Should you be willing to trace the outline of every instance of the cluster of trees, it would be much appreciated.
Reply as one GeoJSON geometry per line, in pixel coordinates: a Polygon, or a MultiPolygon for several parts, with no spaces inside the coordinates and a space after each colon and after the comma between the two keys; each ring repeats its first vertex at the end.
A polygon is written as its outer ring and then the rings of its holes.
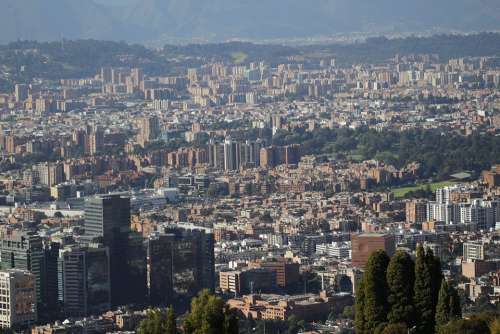
{"type": "Polygon", "coordinates": [[[305,322],[292,315],[287,321],[275,320],[266,320],[242,319],[234,309],[229,309],[221,298],[211,294],[205,289],[196,297],[191,300],[191,312],[178,318],[177,319],[173,308],[169,307],[165,310],[154,309],[149,311],[146,318],[140,323],[137,329],[137,334],[236,334],[240,333],[257,334],[273,333],[294,334],[305,328],[305,322]]]}
{"type": "Polygon", "coordinates": [[[178,334],[176,319],[174,311],[172,307],[168,307],[165,313],[157,309],[148,311],[147,319],[142,320],[137,330],[138,334],[178,334]]]}
{"type": "Polygon", "coordinates": [[[192,57],[230,62],[234,59],[234,54],[240,53],[246,55],[245,62],[260,61],[265,61],[272,64],[286,61],[288,56],[298,53],[296,49],[290,46],[266,44],[257,44],[246,42],[229,42],[227,43],[195,44],[181,45],[164,45],[163,52],[170,57],[192,57]]]}
{"type": "Polygon", "coordinates": [[[478,33],[480,34],[460,35],[436,35],[428,37],[418,37],[414,36],[410,37],[389,39],[384,37],[369,38],[363,43],[359,43],[348,45],[335,44],[330,46],[309,46],[307,51],[311,52],[319,49],[324,52],[330,52],[336,54],[338,59],[343,63],[349,65],[355,63],[372,63],[383,62],[397,54],[405,55],[408,54],[435,54],[439,55],[441,61],[446,61],[453,58],[468,56],[478,56],[495,55],[500,52],[500,34],[496,33],[478,33]]]}
{"type": "Polygon", "coordinates": [[[66,40],[55,42],[19,41],[0,46],[0,62],[8,69],[10,76],[0,80],[0,92],[12,92],[13,84],[23,82],[29,83],[34,78],[42,78],[52,80],[57,80],[61,78],[69,78],[91,76],[96,74],[102,66],[129,67],[142,67],[146,73],[160,75],[171,74],[173,69],[178,64],[165,58],[163,54],[140,45],[121,42],[89,40],[66,40]],[[20,66],[24,66],[24,71],[20,70],[20,66]]]}
{"type": "Polygon", "coordinates": [[[470,316],[466,319],[457,319],[452,321],[447,325],[441,328],[438,334],[500,334],[500,318],[495,319],[495,314],[491,313],[485,313],[470,316]]]}
{"type": "Polygon", "coordinates": [[[273,138],[273,143],[277,145],[302,144],[303,154],[334,154],[341,158],[345,158],[354,153],[362,159],[376,159],[400,168],[412,162],[419,162],[421,166],[421,177],[426,178],[434,177],[439,179],[443,179],[454,173],[466,170],[478,173],[500,162],[500,138],[492,134],[476,134],[469,136],[464,136],[454,132],[443,133],[440,129],[413,129],[406,131],[386,131],[380,132],[365,128],[354,130],[341,128],[343,129],[322,129],[312,132],[308,132],[303,129],[299,129],[292,132],[280,131],[273,138]]]}
{"type": "Polygon", "coordinates": [[[305,326],[305,322],[303,320],[299,320],[295,315],[291,315],[286,321],[280,320],[259,320],[247,319],[240,322],[240,334],[268,334],[272,333],[289,334],[295,334],[299,333],[304,330],[305,326]]]}
{"type": "Polygon", "coordinates": [[[383,334],[412,332],[422,334],[434,334],[437,329],[444,328],[450,321],[461,318],[460,298],[455,288],[443,279],[440,261],[433,255],[432,251],[419,246],[415,262],[405,251],[399,251],[391,258],[383,251],[374,252],[370,257],[366,265],[364,277],[356,289],[355,318],[356,334],[368,334],[379,333],[383,334]]]}
{"type": "MultiPolygon", "coordinates": [[[[191,311],[184,319],[182,326],[182,333],[187,334],[239,334],[239,319],[235,311],[227,307],[221,298],[210,294],[206,289],[197,296],[191,300],[191,311]]],[[[169,307],[165,312],[158,310],[153,310],[149,311],[147,318],[141,322],[137,330],[138,334],[176,334],[181,333],[177,326],[177,320],[173,308],[169,307]]]]}
{"type": "Polygon", "coordinates": [[[500,33],[480,33],[480,34],[458,35],[438,35],[427,37],[409,37],[388,39],[384,37],[374,38],[368,38],[365,42],[352,44],[310,45],[297,47],[274,45],[257,45],[252,43],[238,42],[207,44],[193,44],[181,46],[169,45],[164,46],[163,52],[168,55],[178,57],[186,56],[231,61],[234,53],[244,53],[247,57],[246,62],[264,60],[272,64],[285,61],[286,57],[298,54],[322,53],[335,54],[341,64],[348,65],[355,63],[372,63],[383,62],[397,54],[437,54],[443,62],[451,58],[467,56],[480,56],[495,55],[500,52],[500,33]]]}

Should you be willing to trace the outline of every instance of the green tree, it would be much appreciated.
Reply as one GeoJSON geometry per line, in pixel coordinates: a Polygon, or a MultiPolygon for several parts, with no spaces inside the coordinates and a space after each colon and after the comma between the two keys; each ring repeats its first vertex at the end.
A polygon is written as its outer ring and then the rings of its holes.
{"type": "Polygon", "coordinates": [[[474,301],[474,303],[468,310],[469,313],[482,313],[493,312],[495,311],[495,307],[490,303],[490,300],[487,294],[483,293],[474,301]]]}
{"type": "Polygon", "coordinates": [[[238,334],[239,332],[239,318],[237,314],[235,309],[230,309],[226,305],[225,311],[224,330],[225,334],[238,334]]]}
{"type": "Polygon", "coordinates": [[[442,273],[440,260],[436,257],[431,249],[427,249],[426,254],[426,260],[427,264],[430,269],[431,277],[431,285],[433,305],[433,312],[435,312],[436,305],[437,305],[440,288],[443,277],[442,273]]]}
{"type": "Polygon", "coordinates": [[[156,309],[148,311],[146,318],[140,323],[136,333],[140,334],[165,334],[166,330],[167,319],[160,310],[156,309]]]}
{"type": "Polygon", "coordinates": [[[344,307],[342,313],[342,317],[346,319],[354,319],[355,317],[355,310],[353,306],[349,305],[348,305],[344,307]]]}
{"type": "Polygon", "coordinates": [[[435,316],[436,320],[436,325],[438,328],[442,326],[447,324],[450,320],[450,316],[451,312],[450,308],[451,304],[450,288],[448,282],[445,280],[443,280],[440,290],[439,294],[438,301],[436,308],[436,312],[435,316]]]}
{"type": "Polygon", "coordinates": [[[388,308],[389,309],[387,300],[388,294],[388,288],[386,279],[387,273],[387,268],[390,260],[387,254],[384,251],[380,250],[372,253],[367,262],[365,268],[364,281],[364,310],[365,328],[369,333],[373,333],[379,326],[387,321],[388,308]]]}
{"type": "Polygon", "coordinates": [[[387,322],[383,322],[381,323],[380,323],[375,327],[374,331],[371,331],[370,334],[383,334],[384,329],[388,326],[388,324],[387,322]]]}
{"type": "Polygon", "coordinates": [[[287,323],[287,333],[289,334],[293,334],[299,332],[299,330],[300,330],[304,329],[305,325],[304,321],[303,320],[299,320],[295,315],[292,315],[288,318],[287,323]]]}
{"type": "Polygon", "coordinates": [[[365,302],[364,285],[364,278],[358,282],[356,287],[355,302],[355,322],[354,320],[356,334],[363,334],[367,333],[364,315],[365,302]]]}
{"type": "Polygon", "coordinates": [[[402,323],[397,323],[393,324],[390,324],[386,326],[382,332],[382,334],[407,334],[408,332],[408,328],[406,324],[402,323]]]}
{"type": "Polygon", "coordinates": [[[198,296],[192,299],[191,304],[191,311],[186,318],[184,322],[184,334],[232,334],[238,332],[238,326],[235,320],[235,314],[224,306],[224,301],[219,297],[210,294],[208,290],[203,290],[198,296]]]}
{"type": "Polygon", "coordinates": [[[493,321],[492,322],[490,326],[490,333],[493,334],[500,334],[500,318],[498,318],[493,321]]]}
{"type": "Polygon", "coordinates": [[[490,334],[490,330],[488,324],[488,323],[485,319],[474,317],[470,319],[462,319],[450,321],[447,325],[443,326],[438,330],[438,334],[490,334]]]}
{"type": "Polygon", "coordinates": [[[417,319],[416,323],[417,327],[417,333],[424,334],[434,334],[435,320],[435,309],[437,302],[437,295],[439,295],[439,289],[441,278],[440,266],[439,261],[435,259],[433,254],[429,249],[426,253],[423,247],[424,246],[420,245],[417,248],[417,254],[415,266],[415,276],[414,299],[414,303],[416,311],[417,319]],[[436,278],[439,283],[436,283],[436,278]],[[438,289],[436,294],[436,288],[438,289]]]}
{"type": "Polygon", "coordinates": [[[166,311],[166,315],[165,332],[167,334],[176,334],[178,333],[177,329],[175,313],[173,307],[168,307],[166,311]]]}
{"type": "Polygon", "coordinates": [[[438,301],[436,308],[436,326],[440,327],[447,324],[450,320],[455,320],[461,317],[461,311],[460,298],[456,289],[445,280],[443,279],[440,290],[439,294],[438,301]]]}
{"type": "Polygon", "coordinates": [[[415,275],[414,263],[409,254],[403,251],[397,251],[390,261],[387,270],[387,282],[389,290],[389,294],[388,299],[390,310],[388,314],[388,321],[392,324],[404,323],[411,327],[414,323],[414,319],[415,309],[413,303],[413,295],[415,275]]]}
{"type": "Polygon", "coordinates": [[[461,298],[458,291],[454,286],[450,286],[451,289],[450,293],[451,297],[450,302],[450,314],[452,319],[458,319],[462,317],[462,305],[461,298]]]}

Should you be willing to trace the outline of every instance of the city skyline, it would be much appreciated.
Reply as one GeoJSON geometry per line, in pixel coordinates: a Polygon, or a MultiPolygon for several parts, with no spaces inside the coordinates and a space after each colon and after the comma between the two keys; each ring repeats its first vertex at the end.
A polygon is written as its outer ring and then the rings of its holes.
{"type": "Polygon", "coordinates": [[[1,333],[62,334],[250,334],[500,334],[500,32],[500,6],[497,0],[378,0],[252,0],[50,0],[5,0],[0,6],[0,329],[1,333]]]}

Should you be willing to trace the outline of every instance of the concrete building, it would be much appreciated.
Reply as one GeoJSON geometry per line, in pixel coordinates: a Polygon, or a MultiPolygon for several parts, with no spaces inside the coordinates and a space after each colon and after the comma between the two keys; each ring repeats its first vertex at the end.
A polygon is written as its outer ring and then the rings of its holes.
{"type": "Polygon", "coordinates": [[[323,291],[318,295],[311,294],[288,296],[285,298],[281,295],[258,294],[250,295],[246,295],[241,298],[229,299],[227,303],[231,308],[239,309],[246,318],[272,320],[280,320],[285,321],[293,315],[299,320],[312,321],[323,320],[327,318],[331,311],[340,312],[346,306],[353,304],[353,297],[349,294],[340,294],[329,296],[323,291]]]}
{"type": "Polygon", "coordinates": [[[405,206],[406,218],[406,222],[409,223],[422,223],[426,221],[427,219],[427,203],[423,201],[412,201],[410,202],[406,202],[405,206]]]}
{"type": "Polygon", "coordinates": [[[222,291],[234,293],[237,296],[245,294],[257,292],[261,293],[262,292],[266,293],[273,292],[276,288],[276,271],[266,268],[256,268],[252,269],[244,269],[240,271],[223,271],[219,273],[219,286],[222,291]]]}
{"type": "Polygon", "coordinates": [[[473,242],[465,242],[463,245],[463,257],[464,261],[481,260],[485,260],[484,247],[485,246],[481,243],[473,242]]]}
{"type": "Polygon", "coordinates": [[[395,251],[395,238],[393,235],[376,233],[364,233],[362,234],[352,235],[351,239],[352,255],[352,265],[359,268],[364,267],[369,258],[372,253],[378,250],[383,250],[390,256],[394,255],[395,251]]]}
{"type": "Polygon", "coordinates": [[[224,169],[230,171],[238,170],[240,166],[240,143],[238,143],[234,141],[230,138],[228,138],[224,143],[224,169]]]}
{"type": "Polygon", "coordinates": [[[159,119],[155,116],[149,116],[143,117],[140,121],[140,131],[138,140],[140,145],[143,146],[147,143],[155,140],[159,138],[161,133],[159,119]]]}
{"type": "Polygon", "coordinates": [[[277,286],[285,288],[291,286],[295,284],[299,281],[300,277],[299,269],[300,265],[288,259],[282,258],[275,258],[277,259],[263,260],[259,260],[255,262],[251,262],[249,265],[250,268],[264,268],[272,270],[276,273],[276,282],[277,286]]]}
{"type": "Polygon", "coordinates": [[[0,271],[0,327],[5,328],[11,328],[15,326],[27,327],[33,324],[37,321],[37,313],[36,280],[34,275],[27,271],[12,269],[0,271]]]}
{"type": "Polygon", "coordinates": [[[15,101],[19,103],[20,102],[25,101],[28,97],[29,93],[29,89],[28,85],[24,84],[16,84],[15,87],[15,101]]]}

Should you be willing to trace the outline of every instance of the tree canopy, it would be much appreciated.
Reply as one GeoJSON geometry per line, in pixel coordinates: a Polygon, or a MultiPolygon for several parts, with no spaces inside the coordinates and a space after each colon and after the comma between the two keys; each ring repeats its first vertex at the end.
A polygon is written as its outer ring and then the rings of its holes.
{"type": "Polygon", "coordinates": [[[409,254],[403,251],[397,251],[395,255],[391,259],[387,271],[387,279],[389,291],[388,302],[389,302],[390,310],[388,316],[388,321],[393,324],[403,323],[409,326],[413,325],[415,317],[415,311],[413,297],[415,274],[414,264],[409,254]]]}
{"type": "Polygon", "coordinates": [[[238,334],[239,329],[238,324],[238,318],[234,312],[225,307],[224,302],[221,298],[210,294],[207,290],[203,290],[198,296],[192,299],[191,304],[191,310],[185,320],[183,325],[185,334],[238,334]]]}

